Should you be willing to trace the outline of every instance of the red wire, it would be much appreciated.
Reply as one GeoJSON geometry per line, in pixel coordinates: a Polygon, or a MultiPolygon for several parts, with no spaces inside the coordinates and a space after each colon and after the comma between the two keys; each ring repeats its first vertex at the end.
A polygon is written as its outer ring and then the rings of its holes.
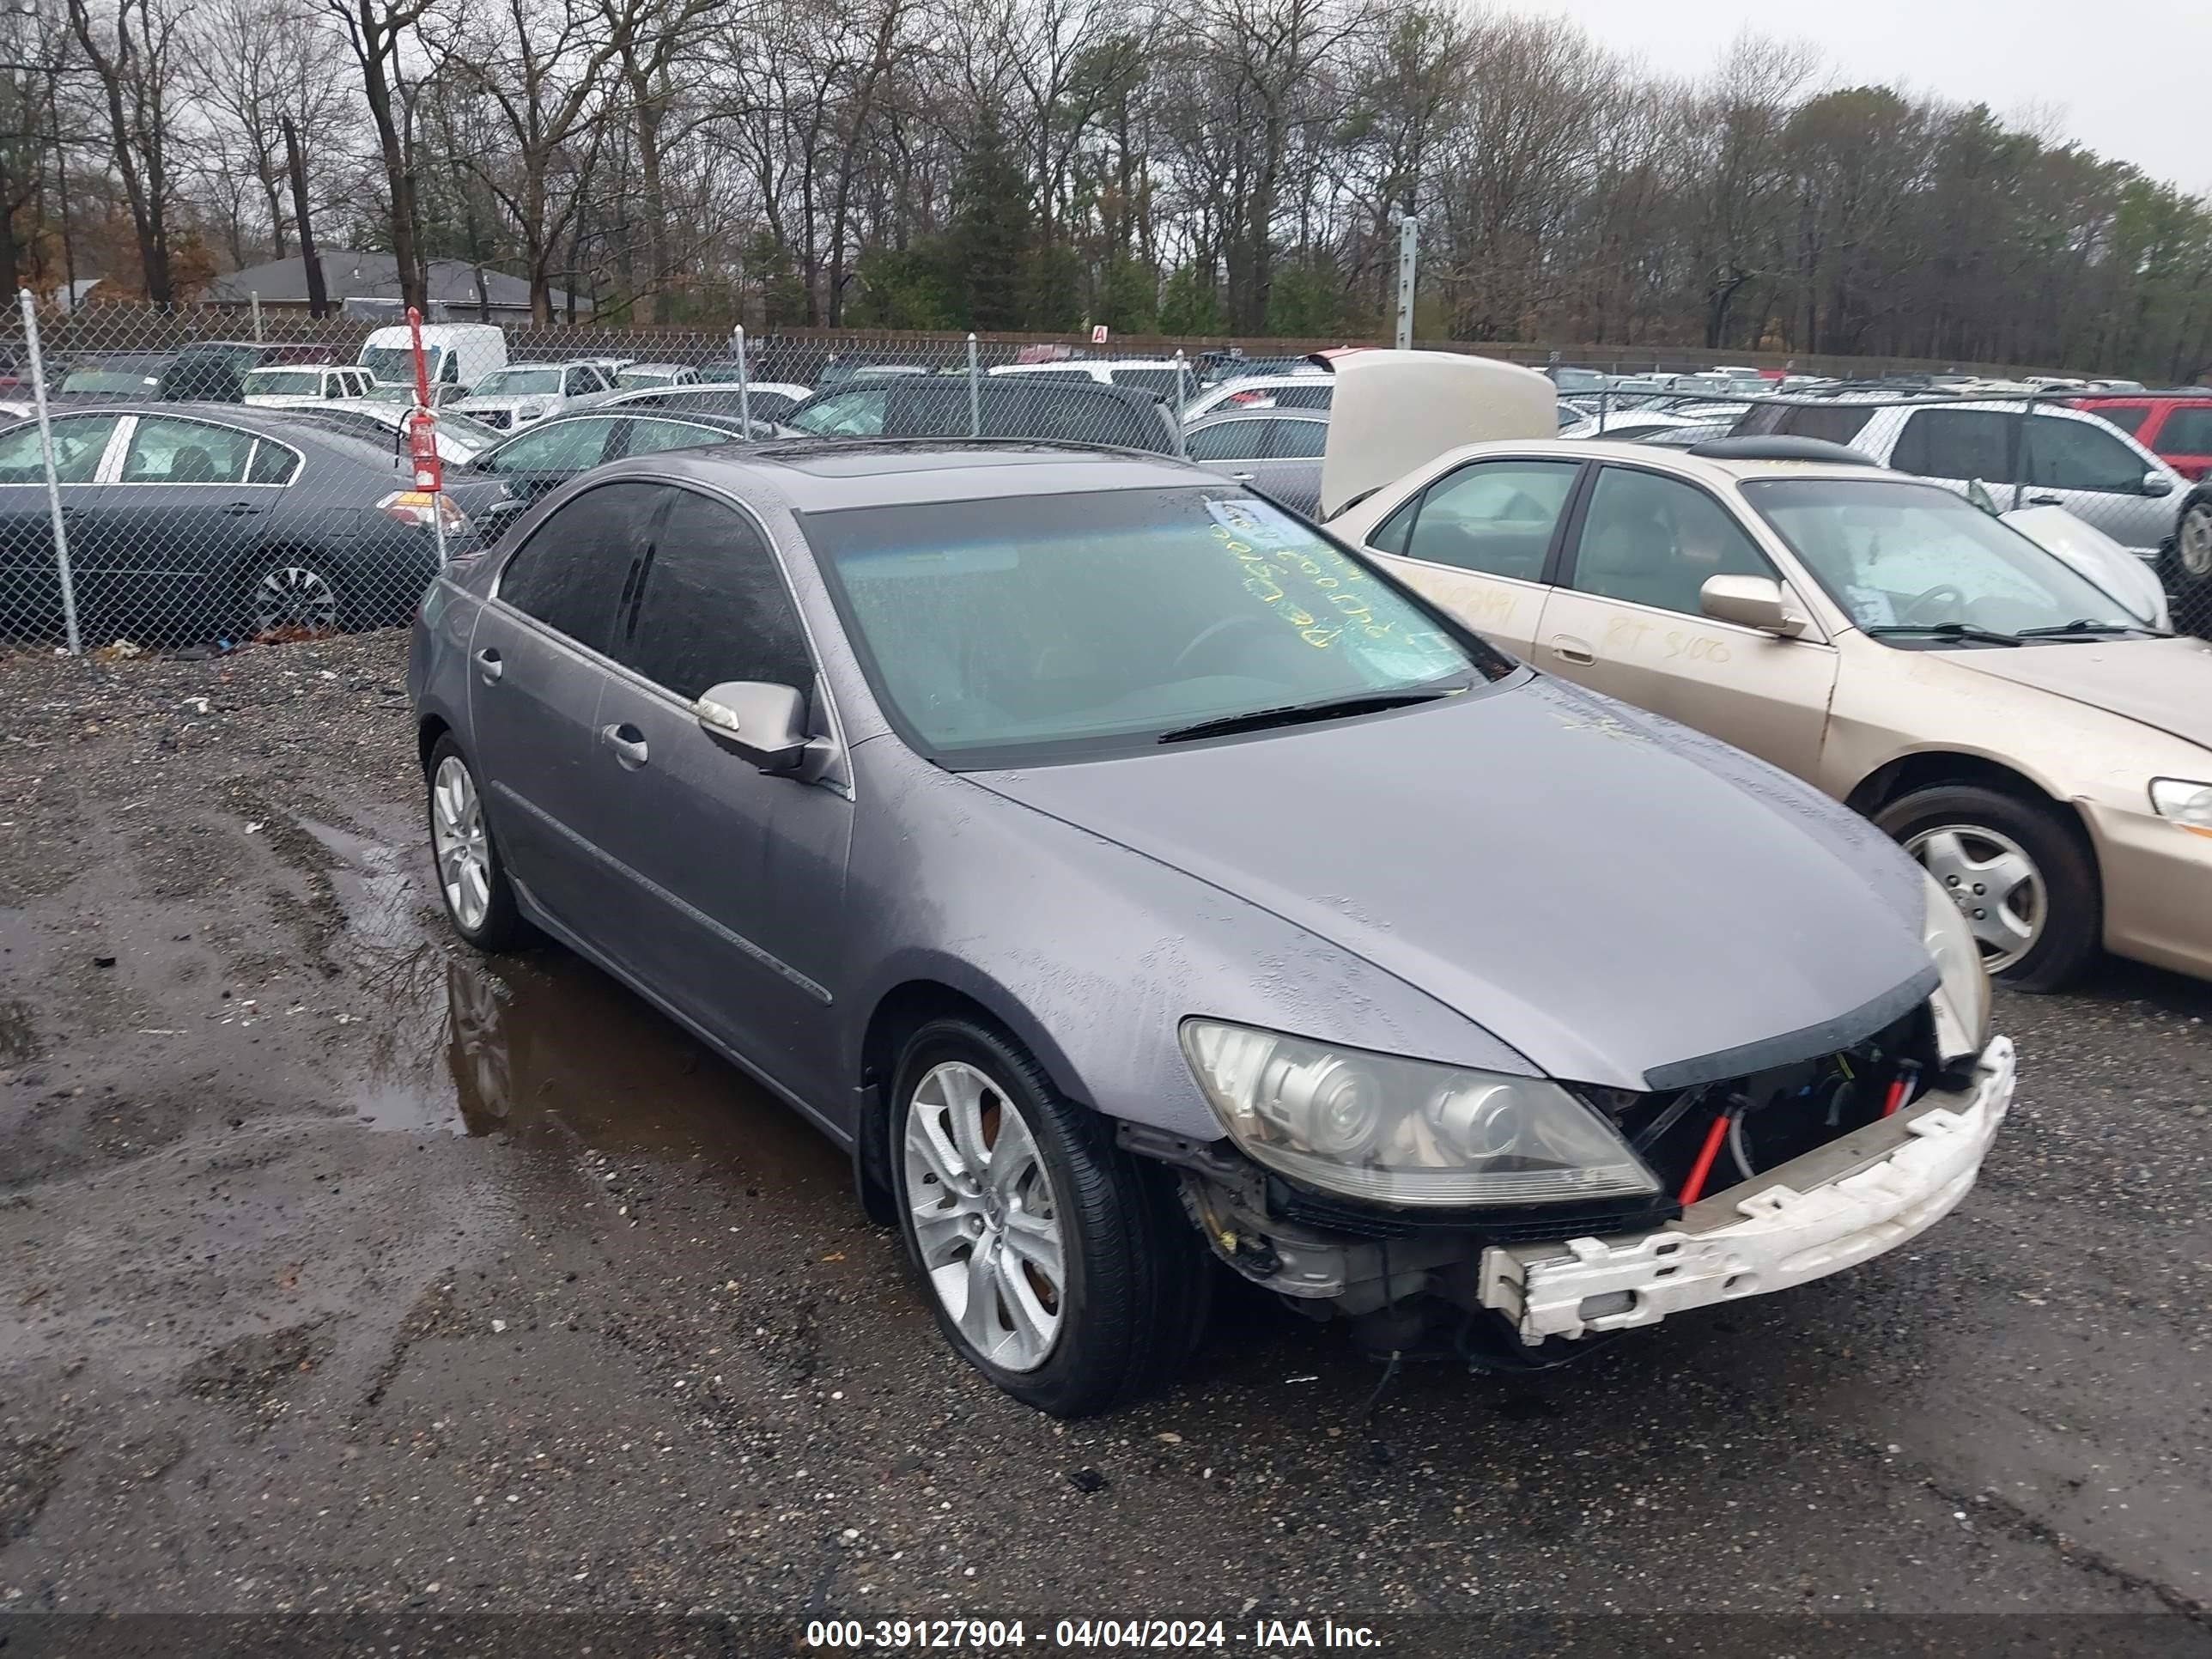
{"type": "Polygon", "coordinates": [[[1917,1075],[1918,1068],[1915,1062],[1909,1060],[1900,1062],[1899,1071],[1888,1090],[1882,1115],[1885,1118],[1893,1115],[1901,1108],[1917,1075]]]}
{"type": "Polygon", "coordinates": [[[1698,1201],[1729,1124],[1729,1115],[1725,1110],[1714,1117],[1699,1153],[1680,1191],[1679,1200],[1685,1207],[1698,1201]]]}

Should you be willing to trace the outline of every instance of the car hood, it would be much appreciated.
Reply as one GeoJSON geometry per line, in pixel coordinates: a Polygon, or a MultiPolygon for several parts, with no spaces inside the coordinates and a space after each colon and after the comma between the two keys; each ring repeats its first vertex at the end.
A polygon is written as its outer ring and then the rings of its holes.
{"type": "Polygon", "coordinates": [[[1893,1018],[1931,990],[1935,974],[1920,939],[1922,876],[1885,836],[1796,781],[1717,741],[1563,683],[1528,674],[1449,704],[1110,760],[967,775],[981,787],[1134,850],[1279,915],[1451,1007],[1557,1078],[1621,1088],[1673,1088],[1843,1047],[1893,1018]]]}
{"type": "Polygon", "coordinates": [[[1949,664],[2046,691],[2125,717],[2212,750],[2212,645],[2191,636],[2163,639],[2123,639],[1946,653],[1949,664]]]}

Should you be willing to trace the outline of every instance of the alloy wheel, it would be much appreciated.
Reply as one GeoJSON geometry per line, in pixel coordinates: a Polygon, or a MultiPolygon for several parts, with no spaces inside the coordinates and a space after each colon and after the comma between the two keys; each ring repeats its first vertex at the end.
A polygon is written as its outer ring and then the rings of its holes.
{"type": "Polygon", "coordinates": [[[2212,502],[2200,502],[2185,514],[2177,532],[2177,554],[2183,569],[2191,576],[2200,579],[2212,577],[2212,502]]]}
{"type": "Polygon", "coordinates": [[[473,934],[483,927],[491,902],[489,846],[477,790],[467,765],[457,756],[448,754],[440,763],[433,778],[431,814],[434,847],[442,893],[453,916],[465,931],[473,934]]]}
{"type": "Polygon", "coordinates": [[[980,1068],[963,1061],[945,1061],[928,1070],[915,1086],[906,1114],[904,1136],[906,1187],[923,1270],[946,1314],[980,1357],[1008,1372],[1032,1372],[1047,1361],[1060,1334],[1066,1297],[1066,1247],[1051,1177],[1029,1125],[1003,1089],[980,1068]]]}
{"type": "Polygon", "coordinates": [[[338,611],[337,595],[330,580],[319,571],[306,566],[279,564],[264,572],[254,590],[252,603],[252,621],[256,635],[298,630],[311,633],[337,632],[338,611]]]}
{"type": "Polygon", "coordinates": [[[1954,823],[1932,828],[1911,837],[1905,847],[1939,883],[1960,910],[1981,949],[1986,970],[1997,974],[2024,958],[2041,939],[2048,919],[2049,902],[2045,879],[2034,862],[2017,842],[1984,824],[1954,823]]]}

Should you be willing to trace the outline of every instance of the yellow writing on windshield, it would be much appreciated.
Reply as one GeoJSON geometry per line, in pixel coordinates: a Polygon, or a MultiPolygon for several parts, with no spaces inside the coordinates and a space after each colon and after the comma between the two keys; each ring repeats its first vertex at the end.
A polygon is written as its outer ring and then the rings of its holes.
{"type": "Polygon", "coordinates": [[[1216,522],[1211,532],[1220,546],[1243,565],[1244,589],[1274,610],[1309,645],[1325,649],[1355,626],[1365,638],[1388,638],[1393,625],[1377,621],[1360,592],[1351,591],[1350,584],[1367,582],[1367,574],[1336,550],[1321,544],[1308,548],[1276,547],[1264,551],[1234,534],[1227,526],[1216,522]],[[1316,601],[1332,613],[1324,617],[1292,599],[1283,582],[1301,580],[1316,591],[1316,601]]]}

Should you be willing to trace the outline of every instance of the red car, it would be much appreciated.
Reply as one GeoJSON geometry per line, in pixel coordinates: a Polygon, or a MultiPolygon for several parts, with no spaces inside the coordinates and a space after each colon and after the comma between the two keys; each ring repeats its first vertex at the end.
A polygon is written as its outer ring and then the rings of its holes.
{"type": "Polygon", "coordinates": [[[2212,472],[2212,388],[2161,392],[2095,394],[2070,399],[2074,406],[2095,414],[2129,433],[2189,480],[2202,480],[2212,472]]]}

